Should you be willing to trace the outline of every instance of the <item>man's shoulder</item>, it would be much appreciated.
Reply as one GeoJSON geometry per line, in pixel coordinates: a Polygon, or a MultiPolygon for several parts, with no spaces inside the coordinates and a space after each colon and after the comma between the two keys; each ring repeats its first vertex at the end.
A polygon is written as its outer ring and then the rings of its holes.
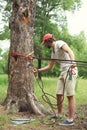
{"type": "Polygon", "coordinates": [[[57,40],[56,42],[56,46],[60,48],[61,47],[65,44],[67,44],[65,41],[61,40],[57,40]]]}
{"type": "Polygon", "coordinates": [[[61,40],[57,40],[56,43],[67,43],[65,41],[61,40]]]}

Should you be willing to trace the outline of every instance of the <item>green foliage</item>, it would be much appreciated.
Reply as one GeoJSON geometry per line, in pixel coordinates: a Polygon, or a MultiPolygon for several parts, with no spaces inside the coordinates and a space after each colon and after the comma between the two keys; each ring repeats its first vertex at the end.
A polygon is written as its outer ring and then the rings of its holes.
{"type": "Polygon", "coordinates": [[[7,74],[8,72],[8,50],[4,52],[5,53],[0,54],[0,74],[3,73],[7,74]]]}
{"type": "MultiPolygon", "coordinates": [[[[0,40],[9,39],[10,39],[10,35],[9,24],[9,19],[10,15],[11,11],[10,13],[11,9],[11,3],[8,1],[9,2],[3,1],[5,3],[0,7],[2,14],[2,21],[4,25],[3,29],[4,30],[0,31],[0,40]]],[[[1,2],[0,1],[0,3],[1,3],[1,2]]]]}
{"type": "Polygon", "coordinates": [[[4,30],[0,35],[0,40],[9,39],[10,39],[10,31],[7,25],[6,27],[5,25],[4,30]]]}
{"type": "Polygon", "coordinates": [[[82,65],[78,64],[79,76],[82,77],[86,78],[87,77],[87,45],[86,45],[84,50],[79,53],[79,59],[86,62],[86,63],[82,63],[82,65]]]}
{"type": "MultiPolygon", "coordinates": [[[[86,41],[86,39],[84,34],[82,31],[79,35],[71,36],[69,33],[67,29],[67,23],[66,10],[73,11],[78,7],[78,9],[81,5],[81,0],[74,0],[76,1],[70,0],[59,0],[61,1],[55,0],[37,0],[36,11],[35,28],[34,46],[35,56],[40,57],[45,57],[50,58],[50,56],[51,50],[46,48],[41,44],[43,35],[46,33],[50,33],[54,34],[55,38],[58,40],[63,40],[68,43],[69,46],[71,47],[75,54],[75,56],[77,60],[81,59],[82,60],[86,60],[87,58],[87,53],[85,48],[87,48],[86,41]]],[[[7,73],[8,63],[8,54],[7,52],[3,54],[2,59],[0,59],[0,73],[7,73]]],[[[58,76],[60,72],[58,63],[56,64],[54,68],[52,70],[42,74],[44,76],[58,76]]],[[[7,1],[7,3],[5,7],[5,12],[3,16],[3,21],[6,22],[7,22],[9,17],[10,17],[11,5],[10,1],[7,1]]],[[[4,32],[3,30],[0,34],[0,39],[4,40],[2,39],[10,38],[10,31],[8,25],[5,25],[4,28],[4,32]]],[[[79,76],[87,77],[86,69],[81,67],[78,64],[79,68],[79,76]]],[[[36,67],[42,67],[48,64],[50,62],[45,61],[41,61],[41,66],[38,66],[38,61],[36,61],[34,62],[36,67]]],[[[4,8],[2,7],[0,7],[0,8],[4,8]]]]}
{"type": "Polygon", "coordinates": [[[63,0],[64,1],[61,0],[63,4],[62,3],[62,8],[65,10],[71,10],[69,11],[73,10],[73,12],[76,8],[78,4],[79,7],[81,5],[81,1],[79,0],[65,0],[67,1],[63,0]]]}
{"type": "Polygon", "coordinates": [[[0,47],[0,56],[1,58],[2,49],[0,47]]]}
{"type": "Polygon", "coordinates": [[[11,10],[11,5],[10,1],[8,1],[5,7],[5,11],[6,11],[10,12],[11,10]]]}

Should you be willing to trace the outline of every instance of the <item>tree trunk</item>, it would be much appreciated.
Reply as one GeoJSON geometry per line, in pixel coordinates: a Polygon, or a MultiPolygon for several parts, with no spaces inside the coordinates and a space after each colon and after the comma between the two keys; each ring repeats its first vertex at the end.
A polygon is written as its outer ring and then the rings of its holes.
{"type": "MultiPolygon", "coordinates": [[[[14,107],[16,112],[17,110],[18,112],[23,111],[29,111],[30,113],[39,114],[47,114],[49,113],[38,101],[35,97],[34,94],[34,77],[33,72],[32,74],[30,70],[31,68],[32,67],[27,65],[32,64],[33,64],[33,61],[31,59],[30,61],[27,59],[23,57],[17,56],[12,57],[14,56],[9,55],[9,84],[7,94],[7,96],[4,102],[4,104],[8,110],[14,107]]],[[[14,52],[25,55],[33,51],[33,44],[34,28],[35,10],[36,4],[36,0],[15,0],[13,1],[12,12],[12,16],[10,17],[10,21],[9,23],[11,31],[11,38],[10,55],[13,51],[14,52]]]]}

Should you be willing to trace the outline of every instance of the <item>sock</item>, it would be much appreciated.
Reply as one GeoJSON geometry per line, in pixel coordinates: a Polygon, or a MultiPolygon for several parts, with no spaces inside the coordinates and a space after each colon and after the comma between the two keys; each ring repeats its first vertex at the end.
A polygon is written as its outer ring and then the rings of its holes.
{"type": "Polygon", "coordinates": [[[73,122],[73,119],[67,119],[68,122],[73,122]]]}

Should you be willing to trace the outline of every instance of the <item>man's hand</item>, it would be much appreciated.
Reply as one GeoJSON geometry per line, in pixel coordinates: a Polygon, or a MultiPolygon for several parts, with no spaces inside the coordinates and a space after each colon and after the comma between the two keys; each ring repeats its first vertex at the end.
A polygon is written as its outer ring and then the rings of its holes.
{"type": "Polygon", "coordinates": [[[28,59],[32,60],[33,59],[32,54],[33,56],[34,52],[33,50],[32,52],[27,54],[25,57],[28,59]]]}
{"type": "Polygon", "coordinates": [[[36,73],[38,73],[38,69],[37,68],[33,68],[32,66],[31,72],[36,73]]]}
{"type": "Polygon", "coordinates": [[[69,70],[70,73],[74,75],[76,75],[76,69],[77,71],[76,66],[75,64],[72,64],[69,70]]]}
{"type": "Polygon", "coordinates": [[[72,62],[71,64],[71,68],[75,68],[77,66],[75,62],[72,62]]]}

